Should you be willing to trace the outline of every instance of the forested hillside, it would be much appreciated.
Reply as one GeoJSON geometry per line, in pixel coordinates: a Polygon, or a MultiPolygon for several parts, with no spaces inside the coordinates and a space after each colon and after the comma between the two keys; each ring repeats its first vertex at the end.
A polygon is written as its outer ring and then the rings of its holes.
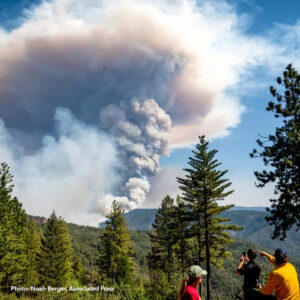
{"type": "MultiPolygon", "coordinates": [[[[224,270],[219,270],[213,267],[212,274],[212,294],[222,294],[222,298],[212,298],[214,299],[231,300],[235,299],[235,295],[239,292],[242,284],[242,277],[236,274],[236,268],[241,254],[249,248],[256,249],[262,249],[273,254],[274,248],[268,248],[259,243],[255,243],[249,240],[235,236],[235,242],[227,248],[232,252],[232,257],[224,261],[224,270]]],[[[86,226],[81,226],[73,224],[68,224],[69,231],[76,254],[80,257],[87,271],[90,281],[95,280],[98,270],[96,261],[99,254],[98,247],[103,229],[86,226]]],[[[149,281],[148,274],[149,270],[148,267],[147,258],[151,249],[151,245],[149,235],[149,231],[137,230],[131,230],[130,234],[133,241],[133,255],[139,276],[146,286],[149,281]]],[[[256,261],[262,266],[263,271],[261,277],[261,282],[265,282],[267,278],[267,274],[271,269],[271,265],[263,258],[259,256],[256,261]]],[[[298,273],[300,272],[300,259],[292,256],[290,259],[296,266],[298,273]]],[[[33,217],[38,226],[43,226],[43,218],[33,217]]],[[[243,224],[249,224],[251,219],[253,223],[255,219],[251,218],[254,212],[249,212],[249,221],[243,224]]],[[[246,232],[251,231],[251,228],[244,227],[246,232]]],[[[178,285],[174,290],[174,297],[178,285]]],[[[300,250],[296,246],[293,248],[300,250]]],[[[290,251],[292,249],[285,247],[290,251]]]]}
{"type": "MultiPolygon", "coordinates": [[[[236,274],[236,269],[241,253],[249,248],[258,249],[262,249],[272,253],[273,248],[269,249],[259,243],[255,243],[249,240],[241,238],[234,236],[235,242],[227,248],[232,253],[232,257],[230,257],[224,261],[223,269],[219,269],[212,267],[211,283],[212,295],[212,299],[232,300],[240,290],[242,283],[242,277],[236,274]]],[[[101,248],[101,239],[104,229],[85,226],[81,226],[74,224],[67,224],[75,254],[82,261],[85,272],[84,284],[88,285],[95,284],[99,284],[99,266],[98,262],[99,256],[99,248],[101,248]]],[[[144,296],[135,299],[153,299],[149,295],[151,292],[151,281],[149,275],[149,262],[148,258],[151,251],[150,231],[135,230],[131,230],[130,235],[132,242],[132,256],[136,271],[137,285],[142,287],[145,291],[144,296]]],[[[254,231],[252,227],[255,225],[256,230],[260,231],[260,222],[255,223],[256,219],[253,212],[245,212],[244,216],[239,222],[240,212],[234,212],[233,217],[237,223],[244,221],[245,231],[250,233],[254,231]],[[252,224],[251,228],[246,227],[250,224],[252,224]],[[245,217],[248,216],[248,221],[245,217]]],[[[265,283],[267,277],[267,273],[271,270],[271,265],[264,259],[258,256],[257,261],[262,267],[261,283],[265,283]]],[[[42,217],[30,217],[36,226],[38,231],[46,228],[47,219],[42,217]]],[[[180,275],[176,285],[170,286],[173,297],[169,299],[174,299],[182,279],[180,275]]],[[[295,264],[298,272],[300,271],[300,258],[290,257],[291,262],[295,264]]],[[[117,297],[115,298],[111,295],[106,299],[123,299],[117,297]]],[[[202,289],[205,290],[205,282],[202,289]]],[[[291,249],[286,247],[290,253],[291,249]]],[[[73,300],[78,298],[69,298],[73,300]]]]}

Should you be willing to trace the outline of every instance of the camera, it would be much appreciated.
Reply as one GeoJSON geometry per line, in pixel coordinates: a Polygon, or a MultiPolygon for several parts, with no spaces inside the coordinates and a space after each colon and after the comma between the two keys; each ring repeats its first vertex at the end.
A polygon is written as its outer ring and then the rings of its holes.
{"type": "Polygon", "coordinates": [[[246,252],[244,252],[242,253],[244,257],[246,256],[246,252]]]}

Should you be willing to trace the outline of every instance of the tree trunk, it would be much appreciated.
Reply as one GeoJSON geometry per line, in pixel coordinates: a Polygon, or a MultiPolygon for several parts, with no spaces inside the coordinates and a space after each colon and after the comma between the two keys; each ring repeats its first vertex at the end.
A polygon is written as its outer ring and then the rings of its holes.
{"type": "Polygon", "coordinates": [[[205,240],[206,256],[206,260],[207,278],[207,296],[206,300],[210,300],[210,265],[210,249],[209,244],[208,227],[208,223],[207,216],[205,216],[205,240]]]}
{"type": "MultiPolygon", "coordinates": [[[[200,221],[200,212],[198,212],[198,225],[199,229],[198,236],[198,253],[199,265],[200,267],[202,262],[201,251],[201,239],[200,224],[201,226],[200,221]]],[[[202,281],[199,286],[199,294],[202,300],[202,290],[203,292],[202,285],[202,281]]]]}
{"type": "Polygon", "coordinates": [[[184,271],[185,273],[184,266],[184,240],[182,235],[181,237],[181,242],[180,240],[181,250],[181,265],[182,277],[184,277],[184,271]]]}
{"type": "Polygon", "coordinates": [[[5,293],[8,294],[9,293],[9,289],[8,282],[9,284],[8,280],[9,282],[8,277],[8,273],[6,273],[5,282],[5,293]]]}
{"type": "Polygon", "coordinates": [[[204,184],[204,192],[205,210],[204,218],[205,224],[205,240],[206,258],[206,259],[207,279],[206,277],[207,282],[206,286],[207,288],[207,295],[206,300],[210,300],[210,259],[210,255],[209,236],[208,220],[207,207],[207,198],[206,187],[204,184]]]}

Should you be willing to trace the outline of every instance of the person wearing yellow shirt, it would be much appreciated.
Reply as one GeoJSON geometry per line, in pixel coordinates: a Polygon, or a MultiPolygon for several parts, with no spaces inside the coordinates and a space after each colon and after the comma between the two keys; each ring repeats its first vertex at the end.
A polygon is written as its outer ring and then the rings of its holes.
{"type": "Polygon", "coordinates": [[[275,265],[274,269],[269,273],[268,279],[266,285],[262,288],[257,289],[259,290],[252,290],[249,295],[252,299],[259,300],[275,299],[278,300],[300,300],[299,287],[298,277],[295,268],[292,264],[288,262],[287,253],[284,249],[276,249],[274,255],[271,255],[263,251],[259,251],[260,255],[267,257],[270,263],[275,265]],[[275,291],[275,296],[272,296],[273,291],[275,291]]]}

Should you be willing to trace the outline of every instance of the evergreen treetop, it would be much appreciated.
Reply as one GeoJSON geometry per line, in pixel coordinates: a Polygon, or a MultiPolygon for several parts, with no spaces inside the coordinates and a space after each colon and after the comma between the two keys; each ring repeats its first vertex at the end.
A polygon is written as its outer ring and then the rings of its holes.
{"type": "Polygon", "coordinates": [[[177,178],[180,188],[183,192],[183,199],[187,205],[190,213],[191,231],[192,235],[196,238],[198,249],[198,258],[201,263],[204,256],[208,273],[206,282],[207,292],[207,300],[210,300],[210,287],[211,263],[221,268],[224,259],[231,254],[225,250],[228,245],[233,242],[228,233],[229,230],[234,231],[242,229],[234,224],[228,224],[229,218],[220,218],[219,214],[223,211],[227,210],[235,205],[227,205],[223,206],[219,205],[218,201],[223,200],[228,196],[234,192],[228,189],[231,185],[230,181],[223,176],[228,172],[219,170],[221,163],[215,158],[216,150],[208,150],[208,143],[203,135],[201,136],[195,150],[192,152],[193,156],[189,158],[189,162],[190,168],[183,169],[187,173],[185,178],[177,178]]]}
{"type": "Polygon", "coordinates": [[[101,269],[100,271],[105,279],[109,280],[111,284],[118,283],[129,283],[132,279],[132,275],[134,271],[132,255],[132,243],[126,221],[124,215],[124,210],[121,206],[121,204],[114,200],[112,204],[112,210],[107,216],[106,227],[102,235],[102,243],[100,249],[100,254],[99,265],[101,269]]]}
{"type": "Polygon", "coordinates": [[[257,140],[257,143],[261,151],[254,149],[250,156],[253,157],[261,157],[265,165],[269,168],[260,172],[256,170],[255,175],[258,181],[257,187],[262,187],[271,182],[275,182],[274,194],[279,197],[271,200],[272,206],[268,211],[272,214],[265,219],[272,225],[275,225],[273,238],[279,237],[282,239],[286,239],[286,232],[294,225],[300,228],[300,75],[290,63],[283,73],[283,77],[278,77],[277,82],[280,88],[283,89],[283,94],[279,93],[272,85],[269,91],[276,101],[270,101],[266,109],[274,113],[274,117],[282,119],[282,125],[276,128],[275,133],[257,140]]]}
{"type": "Polygon", "coordinates": [[[39,254],[39,268],[40,280],[43,285],[49,285],[55,287],[63,286],[74,282],[74,275],[72,267],[73,265],[73,251],[68,229],[66,224],[62,218],[56,216],[55,212],[53,212],[47,222],[41,242],[41,250],[39,254]]]}

